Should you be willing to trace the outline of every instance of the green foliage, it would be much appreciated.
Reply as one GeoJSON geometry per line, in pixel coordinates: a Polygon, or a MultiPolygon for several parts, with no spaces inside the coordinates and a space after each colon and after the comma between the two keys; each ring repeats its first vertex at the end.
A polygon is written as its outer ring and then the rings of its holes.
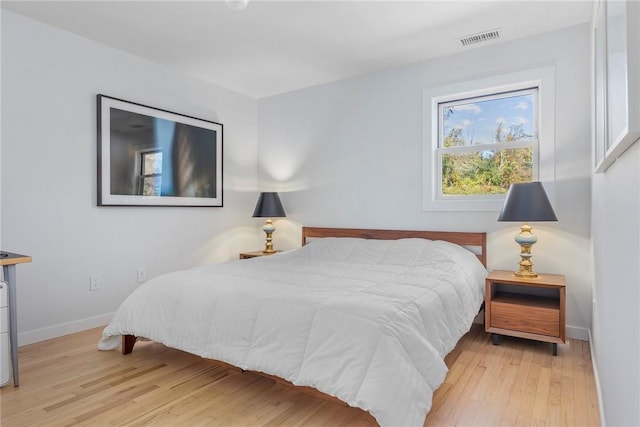
{"type": "MultiPolygon", "coordinates": [[[[507,148],[455,154],[447,153],[442,156],[442,190],[444,195],[462,195],[505,194],[511,183],[532,181],[532,150],[528,148],[507,148]]],[[[521,125],[512,125],[506,134],[502,123],[497,123],[495,135],[496,142],[510,142],[530,138],[530,135],[526,135],[521,125]]],[[[462,130],[457,128],[452,130],[443,140],[443,147],[458,147],[467,145],[462,135],[462,130]]]]}

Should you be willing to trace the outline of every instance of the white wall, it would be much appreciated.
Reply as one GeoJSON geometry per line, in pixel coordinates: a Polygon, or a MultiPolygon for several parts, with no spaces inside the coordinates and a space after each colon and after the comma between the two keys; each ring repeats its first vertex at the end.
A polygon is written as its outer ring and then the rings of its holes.
{"type": "MultiPolygon", "coordinates": [[[[519,248],[513,240],[520,225],[496,222],[498,212],[426,212],[422,210],[422,164],[423,120],[422,91],[429,88],[549,65],[555,66],[556,110],[556,198],[554,206],[559,223],[532,224],[539,239],[534,248],[533,260],[537,271],[566,274],[567,286],[569,336],[587,339],[586,330],[591,327],[591,271],[588,258],[590,251],[590,28],[584,25],[529,38],[470,50],[450,56],[262,99],[258,102],[259,162],[259,179],[262,187],[283,192],[282,197],[290,221],[305,225],[477,231],[488,231],[488,268],[517,268],[519,248]]],[[[299,239],[287,237],[284,233],[295,233],[295,227],[282,227],[274,236],[275,245],[297,244],[299,239]]]]}
{"type": "Polygon", "coordinates": [[[593,178],[593,245],[595,270],[593,304],[593,345],[606,418],[606,424],[610,426],[640,426],[640,142],[636,143],[614,162],[604,174],[596,174],[593,178]]]}
{"type": "Polygon", "coordinates": [[[106,323],[119,304],[136,286],[136,268],[147,267],[149,277],[171,270],[237,257],[237,251],[255,249],[260,242],[251,214],[256,200],[257,100],[178,74],[172,70],[3,10],[2,15],[2,141],[1,200],[2,250],[32,255],[33,263],[17,266],[19,342],[23,344],[106,323]],[[222,123],[224,128],[224,208],[96,207],[96,97],[99,93],[222,123]],[[89,292],[89,274],[100,274],[102,291],[89,292]]]}

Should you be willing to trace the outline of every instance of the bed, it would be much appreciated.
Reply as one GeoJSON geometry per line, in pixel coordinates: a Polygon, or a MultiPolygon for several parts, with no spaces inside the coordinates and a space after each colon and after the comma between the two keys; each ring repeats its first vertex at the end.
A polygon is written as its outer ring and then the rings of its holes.
{"type": "Polygon", "coordinates": [[[290,382],[296,386],[309,387],[371,413],[381,426],[421,426],[430,408],[433,393],[444,380],[447,370],[444,358],[469,329],[482,304],[486,261],[486,234],[477,233],[350,229],[302,227],[302,248],[269,256],[200,267],[158,276],[134,291],[121,305],[104,331],[98,346],[101,350],[121,349],[126,354],[131,352],[138,337],[162,343],[168,346],[290,382]]]}

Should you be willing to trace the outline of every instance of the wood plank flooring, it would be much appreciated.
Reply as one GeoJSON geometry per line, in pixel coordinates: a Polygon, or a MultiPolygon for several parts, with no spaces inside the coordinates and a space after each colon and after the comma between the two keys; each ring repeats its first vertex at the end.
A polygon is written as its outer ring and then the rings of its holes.
{"type": "MultiPolygon", "coordinates": [[[[116,425],[139,426],[375,426],[375,420],[366,412],[304,393],[253,373],[245,372],[151,342],[138,342],[131,355],[125,356],[116,351],[100,352],[96,348],[102,327],[19,348],[21,387],[4,386],[0,394],[0,423],[2,427],[23,426],[109,426],[116,425]]],[[[588,342],[573,340],[558,346],[558,357],[552,357],[550,344],[504,337],[499,346],[493,346],[480,325],[475,325],[446,359],[450,370],[445,381],[434,395],[433,405],[424,426],[463,426],[525,425],[548,426],[594,426],[600,424],[588,342]]]]}

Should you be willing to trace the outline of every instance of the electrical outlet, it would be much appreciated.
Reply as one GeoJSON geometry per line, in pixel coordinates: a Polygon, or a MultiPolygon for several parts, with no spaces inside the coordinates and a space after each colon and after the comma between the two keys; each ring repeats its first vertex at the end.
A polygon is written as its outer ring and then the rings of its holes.
{"type": "Polygon", "coordinates": [[[147,268],[141,267],[137,269],[137,281],[138,283],[142,283],[146,282],[147,278],[147,274],[146,269],[147,268]]]}
{"type": "Polygon", "coordinates": [[[91,274],[90,277],[90,291],[94,291],[99,290],[101,289],[101,285],[99,275],[95,274],[91,274]]]}

